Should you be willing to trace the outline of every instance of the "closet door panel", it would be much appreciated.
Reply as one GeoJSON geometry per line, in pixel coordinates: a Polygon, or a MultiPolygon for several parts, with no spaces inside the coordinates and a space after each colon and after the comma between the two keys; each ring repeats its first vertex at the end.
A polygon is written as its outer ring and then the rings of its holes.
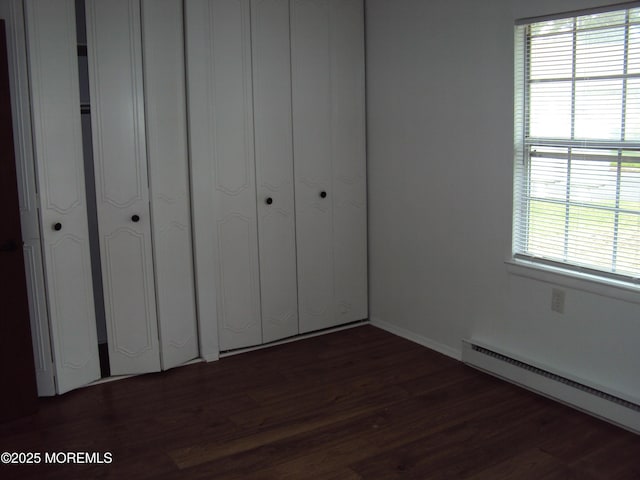
{"type": "Polygon", "coordinates": [[[316,330],[367,318],[365,118],[364,101],[364,45],[363,6],[361,0],[292,0],[292,58],[294,141],[294,155],[296,183],[296,222],[298,257],[298,272],[301,333],[316,330]]]}
{"type": "Polygon", "coordinates": [[[260,259],[263,343],[266,343],[298,334],[297,293],[295,262],[290,259],[291,255],[295,258],[295,233],[292,229],[293,213],[279,208],[274,208],[272,212],[261,214],[260,223],[260,244],[262,253],[260,259]]]}
{"type": "Polygon", "coordinates": [[[362,200],[365,190],[365,91],[363,6],[361,0],[342,0],[335,3],[332,18],[331,40],[332,46],[331,67],[332,121],[333,147],[333,176],[340,189],[341,195],[351,195],[353,200],[362,200]]]}
{"type": "Polygon", "coordinates": [[[186,42],[188,117],[189,126],[188,131],[190,158],[191,198],[193,225],[194,268],[196,276],[196,290],[200,354],[207,360],[216,360],[219,356],[219,342],[217,318],[218,307],[217,303],[218,279],[214,268],[216,256],[214,194],[214,188],[211,155],[213,143],[211,137],[212,117],[210,95],[211,48],[210,7],[209,0],[191,0],[184,4],[186,42]]]}
{"type": "Polygon", "coordinates": [[[342,0],[332,4],[332,58],[331,71],[332,97],[333,165],[334,227],[333,231],[335,300],[336,314],[339,324],[367,318],[367,244],[365,121],[364,16],[362,0],[342,0]]]}
{"type": "Polygon", "coordinates": [[[179,365],[198,356],[198,350],[189,194],[187,141],[183,13],[182,0],[143,0],[142,7],[146,122],[155,264],[158,321],[160,333],[162,366],[166,369],[179,365]]]}
{"type": "MultiPolygon", "coordinates": [[[[38,396],[53,396],[56,392],[53,359],[51,348],[50,330],[45,292],[45,283],[42,254],[39,239],[24,239],[24,252],[30,317],[38,396]]],[[[91,356],[96,352],[90,352],[91,356]]]]}
{"type": "Polygon", "coordinates": [[[0,5],[0,18],[5,19],[7,34],[7,52],[8,56],[13,122],[13,134],[16,159],[21,227],[24,245],[23,249],[28,293],[30,319],[38,392],[39,397],[55,395],[55,389],[48,314],[45,293],[44,274],[36,190],[36,181],[31,124],[29,81],[27,70],[27,57],[23,2],[19,0],[1,0],[0,5]]]}
{"type": "Polygon", "coordinates": [[[107,287],[110,318],[112,322],[109,343],[112,350],[131,357],[136,357],[154,348],[153,330],[147,327],[148,322],[141,322],[136,320],[147,317],[147,309],[144,301],[135,294],[149,287],[145,269],[147,262],[147,254],[144,235],[132,229],[126,228],[119,228],[103,237],[104,275],[107,280],[107,287]],[[134,291],[129,290],[133,285],[134,291]]]}
{"type": "Polygon", "coordinates": [[[259,344],[263,341],[261,329],[257,228],[251,73],[250,0],[212,0],[207,3],[206,14],[209,21],[208,41],[211,57],[201,60],[208,62],[207,75],[207,93],[211,149],[210,156],[214,190],[213,196],[215,229],[215,259],[214,268],[217,273],[217,311],[220,345],[221,351],[259,344]]]}
{"type": "Polygon", "coordinates": [[[116,375],[156,371],[160,369],[150,224],[144,115],[140,18],[140,6],[138,0],[88,0],[87,5],[87,34],[93,139],[98,217],[111,373],[116,375]]]}
{"type": "MultiPolygon", "coordinates": [[[[138,2],[131,0],[117,0],[105,2],[96,1],[87,1],[87,38],[90,69],[90,90],[93,130],[96,134],[94,140],[94,148],[99,155],[96,166],[96,179],[99,203],[108,204],[116,210],[141,205],[146,201],[146,156],[142,81],[139,12],[138,2]]],[[[109,212],[117,216],[119,211],[109,212]]]]}
{"type": "Polygon", "coordinates": [[[256,176],[258,203],[261,303],[263,338],[264,343],[298,334],[294,193],[293,186],[293,158],[291,104],[291,81],[289,19],[289,0],[252,0],[253,84],[256,176]]]}
{"type": "Polygon", "coordinates": [[[46,0],[27,1],[25,7],[32,103],[34,153],[36,161],[41,202],[41,230],[45,267],[45,282],[48,293],[51,335],[58,393],[63,393],[100,378],[93,294],[92,290],[83,165],[74,4],[72,0],[53,2],[46,0]]]}
{"type": "Polygon", "coordinates": [[[345,323],[368,318],[367,285],[367,259],[366,240],[367,223],[366,206],[363,201],[356,201],[344,200],[335,206],[334,213],[335,236],[334,241],[335,277],[335,299],[336,317],[339,323],[345,323]]]}
{"type": "Polygon", "coordinates": [[[294,135],[296,222],[298,261],[298,280],[300,323],[300,332],[304,333],[334,325],[333,307],[333,277],[332,226],[333,194],[331,187],[333,138],[331,101],[331,57],[329,49],[330,4],[325,0],[293,0],[291,5],[292,65],[292,87],[294,135]]]}

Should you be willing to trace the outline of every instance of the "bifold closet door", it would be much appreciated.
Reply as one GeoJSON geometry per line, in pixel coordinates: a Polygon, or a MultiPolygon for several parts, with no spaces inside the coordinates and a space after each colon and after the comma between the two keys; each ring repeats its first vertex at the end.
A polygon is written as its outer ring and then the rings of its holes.
{"type": "Polygon", "coordinates": [[[307,332],[364,319],[367,315],[365,118],[364,89],[364,17],[362,0],[291,0],[293,130],[294,148],[300,332],[307,332]]]}
{"type": "Polygon", "coordinates": [[[147,140],[151,197],[151,214],[153,233],[158,320],[160,335],[162,367],[166,369],[182,364],[198,356],[198,336],[197,331],[191,229],[187,142],[183,12],[182,0],[143,0],[142,13],[147,140]]]}
{"type": "Polygon", "coordinates": [[[149,202],[144,106],[140,16],[140,4],[138,0],[87,0],[86,12],[91,111],[99,235],[111,373],[115,375],[159,371],[160,367],[149,202]]]}
{"type": "Polygon", "coordinates": [[[211,224],[209,228],[196,222],[196,262],[199,272],[199,297],[216,295],[215,314],[217,318],[220,350],[228,350],[262,343],[262,328],[261,321],[253,125],[250,0],[194,0],[187,3],[188,65],[191,146],[194,192],[194,210],[197,218],[211,224]],[[212,277],[206,273],[207,268],[214,272],[212,277]]]}
{"type": "Polygon", "coordinates": [[[87,384],[100,378],[94,304],[92,286],[82,146],[74,0],[30,0],[25,3],[25,9],[32,106],[34,154],[36,161],[40,196],[41,236],[46,275],[45,280],[48,297],[52,344],[58,394],[87,384]]]}
{"type": "Polygon", "coordinates": [[[269,342],[298,334],[294,191],[293,182],[293,164],[289,14],[289,0],[252,0],[251,4],[255,149],[259,250],[259,259],[263,343],[269,342]]]}
{"type": "Polygon", "coordinates": [[[24,245],[23,249],[29,301],[29,309],[38,391],[39,396],[50,396],[56,393],[46,300],[44,282],[44,273],[39,222],[38,198],[36,194],[36,182],[32,135],[27,58],[24,11],[22,0],[0,0],[0,17],[6,21],[8,54],[11,94],[11,104],[18,185],[21,228],[24,245]]]}

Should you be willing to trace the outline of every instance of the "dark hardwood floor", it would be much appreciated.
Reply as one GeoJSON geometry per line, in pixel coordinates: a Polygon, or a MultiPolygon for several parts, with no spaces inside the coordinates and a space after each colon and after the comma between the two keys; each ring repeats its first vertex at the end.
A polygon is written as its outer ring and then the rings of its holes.
{"type": "Polygon", "coordinates": [[[113,461],[108,464],[45,464],[31,465],[0,465],[0,478],[219,479],[463,479],[640,479],[640,437],[557,403],[481,373],[430,350],[370,326],[366,326],[231,357],[210,364],[196,364],[172,370],[89,387],[54,398],[40,399],[39,412],[34,416],[0,425],[0,452],[111,452],[113,461]]]}

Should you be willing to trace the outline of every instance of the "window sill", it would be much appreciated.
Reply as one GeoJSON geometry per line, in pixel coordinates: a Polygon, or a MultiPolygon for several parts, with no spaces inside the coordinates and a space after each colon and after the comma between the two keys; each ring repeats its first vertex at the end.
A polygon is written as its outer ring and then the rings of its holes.
{"type": "Polygon", "coordinates": [[[604,278],[593,275],[577,272],[557,267],[542,265],[531,261],[515,259],[505,261],[509,273],[517,276],[554,284],[603,296],[634,303],[640,304],[640,286],[622,281],[604,278]]]}

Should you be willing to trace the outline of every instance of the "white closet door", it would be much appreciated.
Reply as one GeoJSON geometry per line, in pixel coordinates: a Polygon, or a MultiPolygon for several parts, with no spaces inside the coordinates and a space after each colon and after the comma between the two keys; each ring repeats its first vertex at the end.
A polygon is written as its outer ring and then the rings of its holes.
{"type": "Polygon", "coordinates": [[[41,231],[46,274],[45,279],[48,295],[51,335],[58,394],[87,384],[100,377],[90,261],[83,163],[74,1],[29,0],[25,7],[32,102],[34,152],[37,166],[41,208],[41,231]]]}
{"type": "Polygon", "coordinates": [[[198,349],[195,301],[189,194],[184,61],[183,13],[181,0],[144,0],[142,6],[146,121],[155,265],[157,304],[163,369],[174,367],[198,356],[198,349]]]}
{"type": "Polygon", "coordinates": [[[259,228],[260,278],[263,343],[295,335],[298,330],[296,261],[291,104],[291,82],[289,20],[289,0],[252,0],[253,85],[257,200],[259,228]]]}
{"type": "Polygon", "coordinates": [[[365,111],[364,16],[362,0],[332,0],[331,29],[332,59],[331,68],[332,142],[333,226],[334,294],[335,321],[340,324],[368,318],[367,279],[366,142],[365,111]]]}
{"type": "Polygon", "coordinates": [[[308,332],[366,318],[366,201],[365,178],[363,13],[361,0],[292,0],[292,82],[298,271],[300,332],[308,332]]]}
{"type": "Polygon", "coordinates": [[[331,53],[329,49],[329,29],[330,15],[329,2],[325,0],[297,0],[292,2],[292,64],[295,177],[299,307],[300,311],[300,332],[307,332],[331,326],[335,323],[333,312],[333,288],[334,266],[332,251],[332,210],[333,196],[331,176],[332,151],[331,98],[331,53]]]}
{"type": "Polygon", "coordinates": [[[22,0],[0,0],[0,16],[6,23],[12,111],[20,210],[30,317],[38,394],[40,396],[56,395],[45,291],[44,274],[37,203],[31,122],[25,29],[22,0]]]}
{"type": "Polygon", "coordinates": [[[188,131],[190,159],[191,194],[194,259],[200,355],[208,361],[217,360],[219,356],[219,343],[217,317],[217,276],[213,267],[217,251],[215,239],[216,226],[214,220],[214,186],[211,156],[212,149],[210,100],[202,101],[209,97],[211,62],[210,6],[208,0],[191,0],[184,3],[186,44],[188,115],[188,131]]]}
{"type": "Polygon", "coordinates": [[[199,103],[191,111],[190,124],[197,130],[192,133],[195,184],[194,205],[198,212],[203,210],[211,211],[213,226],[210,245],[204,245],[199,240],[208,234],[196,225],[199,277],[206,268],[215,272],[215,291],[204,289],[213,283],[199,284],[199,296],[216,294],[216,311],[220,349],[226,350],[260,344],[262,340],[260,303],[253,125],[251,71],[250,0],[206,0],[189,2],[190,15],[187,29],[192,29],[188,51],[190,104],[199,103]],[[211,194],[200,189],[200,181],[211,181],[211,194]],[[199,258],[212,258],[214,265],[200,264],[199,258]],[[213,255],[209,255],[204,249],[213,249],[213,255]]]}
{"type": "Polygon", "coordinates": [[[87,0],[87,35],[94,158],[100,246],[111,373],[115,375],[147,372],[160,370],[151,235],[144,114],[140,16],[139,0],[87,0]]]}

